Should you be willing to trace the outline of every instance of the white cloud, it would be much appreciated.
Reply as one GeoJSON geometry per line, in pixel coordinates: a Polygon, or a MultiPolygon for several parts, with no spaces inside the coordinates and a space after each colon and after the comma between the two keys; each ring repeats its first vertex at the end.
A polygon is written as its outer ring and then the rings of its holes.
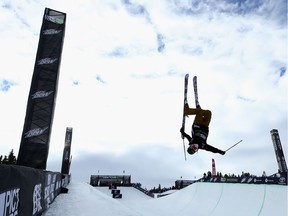
{"type": "MultiPolygon", "coordinates": [[[[127,163],[136,160],[145,150],[144,159],[162,163],[163,173],[169,173],[165,166],[185,167],[182,175],[199,176],[210,169],[211,158],[215,157],[219,163],[219,170],[238,173],[245,171],[260,174],[264,171],[271,173],[278,170],[269,131],[274,128],[279,129],[283,147],[287,153],[287,74],[280,77],[280,68],[286,68],[287,60],[285,44],[287,44],[287,29],[280,24],[284,22],[280,15],[281,7],[276,3],[265,1],[258,8],[252,3],[253,9],[241,14],[239,8],[232,11],[228,8],[237,4],[227,6],[227,1],[222,1],[214,11],[208,1],[194,6],[197,13],[192,13],[190,1],[183,2],[171,1],[126,1],[126,6],[123,2],[113,1],[75,1],[68,4],[51,0],[46,2],[20,1],[13,3],[8,1],[0,7],[0,33],[1,57],[1,79],[8,80],[17,83],[6,92],[0,92],[1,102],[1,120],[0,129],[2,133],[0,150],[2,154],[8,154],[12,147],[17,155],[24,120],[24,116],[37,48],[44,8],[48,7],[67,13],[67,20],[55,113],[51,138],[49,163],[53,163],[56,156],[62,157],[66,127],[73,127],[72,153],[78,157],[73,165],[77,166],[77,160],[84,161],[84,152],[95,153],[97,158],[102,152],[111,156],[103,158],[107,164],[116,155],[122,154],[122,159],[131,157],[127,163]],[[183,96],[184,73],[198,76],[200,105],[204,108],[211,109],[213,114],[208,142],[224,150],[242,138],[244,142],[224,157],[203,151],[184,162],[182,142],[179,131],[181,123],[183,96]],[[158,53],[159,42],[165,43],[165,49],[158,53]],[[264,157],[268,163],[260,166],[255,161],[262,161],[264,157]],[[163,36],[160,42],[156,35],[163,36]],[[256,163],[252,167],[250,160],[256,163]],[[220,13],[220,8],[226,12],[220,13]]],[[[191,81],[189,87],[189,105],[194,106],[191,81]]],[[[152,164],[139,164],[139,170],[149,171],[152,164]]],[[[189,131],[193,118],[187,120],[187,131],[189,131]]],[[[131,174],[136,171],[135,165],[131,166],[131,174]]]]}

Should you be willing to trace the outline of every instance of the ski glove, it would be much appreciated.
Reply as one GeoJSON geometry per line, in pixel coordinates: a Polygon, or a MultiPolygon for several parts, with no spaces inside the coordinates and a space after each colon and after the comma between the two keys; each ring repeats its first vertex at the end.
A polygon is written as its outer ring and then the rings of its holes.
{"type": "Polygon", "coordinates": [[[185,134],[184,129],[182,126],[180,129],[180,132],[182,135],[185,134]]]}

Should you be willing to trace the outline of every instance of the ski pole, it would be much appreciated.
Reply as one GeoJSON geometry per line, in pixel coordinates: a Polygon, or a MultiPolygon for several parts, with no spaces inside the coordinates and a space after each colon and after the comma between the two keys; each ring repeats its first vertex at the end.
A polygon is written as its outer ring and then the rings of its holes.
{"type": "Polygon", "coordinates": [[[241,142],[243,141],[241,140],[239,141],[230,147],[224,152],[226,152],[237,145],[241,142]]]}
{"type": "Polygon", "coordinates": [[[183,146],[184,154],[185,162],[187,160],[186,155],[185,146],[184,137],[183,139],[183,146]]]}

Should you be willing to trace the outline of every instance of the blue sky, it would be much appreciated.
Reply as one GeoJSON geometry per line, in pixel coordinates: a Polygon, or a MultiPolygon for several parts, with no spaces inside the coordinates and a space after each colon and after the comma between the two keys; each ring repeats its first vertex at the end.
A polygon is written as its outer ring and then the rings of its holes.
{"type": "MultiPolygon", "coordinates": [[[[212,1],[187,1],[107,0],[61,2],[54,0],[35,1],[31,0],[5,0],[0,2],[0,24],[1,68],[0,79],[1,121],[0,154],[7,154],[12,149],[18,154],[25,114],[44,10],[47,7],[67,13],[66,30],[60,71],[58,91],[48,161],[48,170],[60,170],[66,127],[73,127],[72,154],[72,172],[75,179],[89,181],[90,174],[120,174],[124,172],[132,175],[132,181],[139,181],[148,186],[161,184],[169,185],[181,177],[189,179],[198,178],[211,169],[211,159],[215,158],[217,171],[239,174],[243,171],[259,175],[265,170],[267,174],[274,174],[278,168],[269,131],[278,128],[286,158],[287,155],[287,1],[230,1],[226,0],[212,1]],[[239,140],[243,140],[241,145],[222,156],[203,151],[185,161],[180,133],[183,104],[183,87],[185,73],[198,76],[199,99],[202,107],[211,110],[213,114],[208,143],[221,149],[226,149],[239,140]]],[[[194,100],[190,84],[188,102],[193,107],[194,100]]],[[[187,133],[194,118],[190,117],[187,121],[187,133]]]]}

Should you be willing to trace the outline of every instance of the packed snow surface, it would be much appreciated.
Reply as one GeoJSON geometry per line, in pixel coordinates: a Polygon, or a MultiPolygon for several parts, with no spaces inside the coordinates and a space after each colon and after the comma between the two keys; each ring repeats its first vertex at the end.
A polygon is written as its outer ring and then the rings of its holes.
{"type": "Polygon", "coordinates": [[[113,199],[111,192],[107,187],[93,187],[86,183],[72,182],[68,185],[69,191],[67,194],[60,194],[43,215],[46,216],[54,215],[69,216],[92,216],[96,215],[111,216],[200,216],[212,215],[215,216],[273,216],[287,216],[287,186],[275,185],[265,185],[221,183],[195,183],[183,189],[166,196],[159,198],[151,198],[133,187],[118,187],[122,195],[122,199],[113,199]]]}

